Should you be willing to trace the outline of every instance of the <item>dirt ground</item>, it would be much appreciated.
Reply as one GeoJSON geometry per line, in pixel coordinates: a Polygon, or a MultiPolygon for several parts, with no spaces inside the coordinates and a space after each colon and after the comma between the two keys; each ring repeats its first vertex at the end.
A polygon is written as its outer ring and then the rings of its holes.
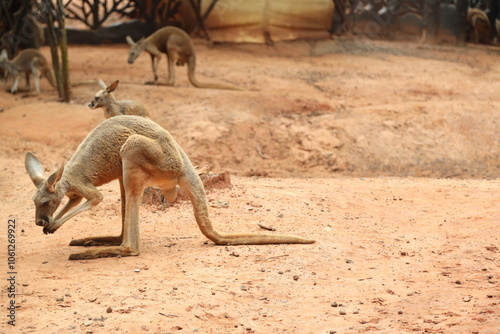
{"type": "MultiPolygon", "coordinates": [[[[71,105],[58,103],[55,91],[44,80],[40,96],[12,95],[0,90],[0,159],[1,163],[0,188],[3,229],[0,233],[2,280],[0,333],[366,333],[497,333],[500,326],[500,252],[499,247],[500,155],[499,48],[486,47],[424,46],[411,43],[370,42],[345,38],[325,41],[280,43],[274,46],[248,45],[217,45],[211,49],[198,39],[198,80],[234,84],[243,91],[196,89],[189,84],[184,68],[177,68],[177,87],[143,85],[152,78],[149,56],[143,55],[132,65],[127,64],[127,45],[69,48],[73,97],[71,105]],[[119,186],[116,182],[101,187],[105,198],[99,206],[70,220],[53,235],[44,235],[34,221],[33,186],[24,169],[24,155],[30,150],[40,158],[47,174],[68,160],[86,134],[103,120],[103,114],[86,106],[98,89],[97,79],[121,81],[115,95],[120,100],[135,99],[146,105],[157,122],[170,131],[195,164],[231,174],[232,187],[208,190],[211,218],[219,231],[263,231],[257,223],[274,226],[276,233],[297,235],[317,240],[313,245],[214,246],[198,231],[189,202],[180,201],[167,208],[144,204],[141,209],[141,253],[138,257],[69,262],[68,256],[79,248],[67,246],[71,239],[94,235],[119,234],[120,220],[119,186]],[[7,223],[16,220],[16,327],[6,325],[8,304],[7,223]]],[[[166,61],[159,68],[166,81],[166,61]]]]}

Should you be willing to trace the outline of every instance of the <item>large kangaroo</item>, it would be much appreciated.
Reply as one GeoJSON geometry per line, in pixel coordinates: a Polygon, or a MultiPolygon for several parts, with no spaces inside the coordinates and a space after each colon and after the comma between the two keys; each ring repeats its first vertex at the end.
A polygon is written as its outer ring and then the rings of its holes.
{"type": "Polygon", "coordinates": [[[93,100],[87,106],[92,109],[103,108],[104,110],[104,117],[108,118],[120,115],[134,115],[146,117],[151,117],[145,106],[133,100],[121,101],[116,101],[112,93],[117,87],[119,83],[118,79],[108,86],[100,79],[98,80],[101,90],[96,93],[93,100]]]}
{"type": "Polygon", "coordinates": [[[26,89],[30,91],[30,82],[29,77],[31,73],[34,77],[35,87],[36,94],[40,94],[40,77],[45,76],[51,85],[51,86],[55,87],[55,82],[46,59],[37,49],[26,49],[20,52],[16,57],[11,60],[8,59],[7,52],[5,48],[0,55],[0,66],[6,70],[8,74],[12,75],[14,79],[10,92],[14,94],[17,92],[18,81],[21,74],[25,73],[26,77],[26,89]]]}
{"type": "Polygon", "coordinates": [[[141,38],[138,42],[134,42],[130,36],[126,36],[126,40],[131,47],[129,53],[128,63],[132,64],[140,54],[144,51],[148,52],[151,57],[153,73],[154,73],[154,81],[146,83],[158,84],[158,77],[157,71],[159,62],[161,58],[161,53],[167,54],[169,74],[167,85],[174,86],[176,81],[175,72],[175,65],[182,66],[187,63],[188,77],[193,86],[200,88],[210,88],[236,90],[240,90],[239,88],[228,85],[209,83],[201,83],[195,78],[196,55],[193,43],[189,35],[181,29],[172,26],[168,26],[158,30],[146,38],[141,38]]]}
{"type": "Polygon", "coordinates": [[[188,194],[193,205],[195,218],[202,233],[215,244],[222,245],[293,243],[313,243],[313,240],[289,236],[247,233],[229,234],[218,232],[213,226],[208,214],[208,206],[203,185],[192,164],[182,149],[166,130],[148,118],[137,116],[116,116],[106,120],[89,133],[68,162],[47,178],[42,175],[44,170],[38,159],[31,153],[26,154],[25,163],[27,172],[37,188],[34,199],[36,210],[36,224],[43,227],[44,234],[54,233],[69,219],[81,212],[97,205],[104,196],[95,188],[116,179],[119,180],[121,193],[122,233],[118,236],[90,237],[71,241],[71,246],[105,246],[70,255],[71,260],[118,256],[130,256],[139,254],[139,211],[142,195],[146,187],[156,185],[161,189],[167,200],[172,201],[177,197],[177,184],[188,194]],[[69,198],[68,203],[53,217],[64,196],[69,198]],[[77,207],[84,197],[87,201],[77,207]]]}

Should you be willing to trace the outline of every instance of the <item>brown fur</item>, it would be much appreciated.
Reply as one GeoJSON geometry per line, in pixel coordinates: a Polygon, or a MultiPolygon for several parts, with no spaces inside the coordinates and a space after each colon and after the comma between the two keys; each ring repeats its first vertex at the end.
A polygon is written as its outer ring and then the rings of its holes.
{"type": "Polygon", "coordinates": [[[107,119],[111,117],[122,115],[135,115],[150,118],[150,115],[145,106],[133,100],[125,101],[116,101],[112,92],[117,88],[119,81],[117,80],[108,86],[101,80],[98,81],[102,89],[96,93],[93,100],[88,105],[90,109],[104,108],[104,117],[107,119]]]}
{"type": "Polygon", "coordinates": [[[171,26],[159,29],[146,38],[141,38],[137,43],[133,41],[131,37],[127,36],[126,40],[130,46],[128,62],[132,64],[139,55],[144,51],[148,52],[151,57],[154,79],[153,84],[158,84],[158,64],[161,58],[161,54],[166,53],[168,60],[169,75],[167,85],[174,86],[176,81],[175,74],[175,65],[180,66],[187,64],[188,73],[188,77],[193,86],[200,88],[210,88],[236,90],[240,90],[239,88],[228,85],[208,83],[201,83],[195,78],[196,55],[193,43],[189,35],[181,29],[171,26]]]}
{"type": "Polygon", "coordinates": [[[9,60],[5,49],[0,56],[0,65],[9,75],[13,76],[13,84],[10,91],[14,94],[17,92],[18,81],[21,74],[25,73],[26,79],[26,89],[30,92],[30,81],[29,79],[30,75],[34,75],[35,89],[36,93],[40,94],[40,86],[39,81],[42,76],[46,77],[52,87],[56,87],[55,81],[46,59],[37,49],[25,49],[18,54],[14,59],[9,60]]]}
{"type": "Polygon", "coordinates": [[[32,153],[27,153],[25,163],[27,172],[37,188],[34,198],[36,210],[36,224],[44,227],[44,233],[54,233],[69,219],[81,212],[99,204],[103,196],[96,187],[117,179],[120,181],[122,212],[122,233],[118,236],[92,237],[73,240],[69,245],[78,246],[105,246],[70,255],[70,260],[91,259],[114,256],[130,256],[139,254],[139,208],[145,187],[157,185],[169,202],[177,197],[177,185],[187,193],[193,205],[195,218],[202,233],[216,244],[222,245],[292,243],[313,243],[313,240],[281,235],[247,233],[229,234],[218,232],[213,226],[208,214],[208,206],[203,184],[190,161],[182,149],[166,130],[148,118],[134,116],[115,116],[101,123],[85,138],[67,164],[45,179],[42,165],[32,153]],[[70,199],[54,218],[53,215],[64,196],[70,199]],[[87,200],[84,204],[77,206],[83,198],[87,200]]]}
{"type": "Polygon", "coordinates": [[[490,44],[492,41],[492,34],[490,30],[490,21],[488,17],[485,12],[480,9],[476,8],[469,8],[467,12],[467,22],[470,26],[471,30],[471,34],[470,38],[473,43],[483,43],[490,44]]]}

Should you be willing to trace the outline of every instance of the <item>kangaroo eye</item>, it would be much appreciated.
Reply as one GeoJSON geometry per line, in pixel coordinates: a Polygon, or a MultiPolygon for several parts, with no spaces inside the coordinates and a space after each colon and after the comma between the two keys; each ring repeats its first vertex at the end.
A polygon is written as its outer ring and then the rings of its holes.
{"type": "Polygon", "coordinates": [[[43,208],[44,207],[48,207],[50,203],[50,201],[46,201],[42,203],[43,208]]]}

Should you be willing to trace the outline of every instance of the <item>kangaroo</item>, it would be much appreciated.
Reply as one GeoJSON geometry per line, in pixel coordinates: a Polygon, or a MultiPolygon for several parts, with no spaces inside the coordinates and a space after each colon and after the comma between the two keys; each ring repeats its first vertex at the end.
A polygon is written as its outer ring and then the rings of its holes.
{"type": "Polygon", "coordinates": [[[125,101],[116,101],[112,93],[117,87],[119,83],[118,79],[108,86],[99,78],[99,84],[102,89],[96,93],[93,100],[87,106],[92,109],[103,108],[104,110],[104,117],[107,119],[114,116],[123,115],[136,115],[150,118],[150,115],[146,108],[141,104],[133,100],[125,101]]]}
{"type": "Polygon", "coordinates": [[[216,245],[230,245],[292,243],[307,244],[315,241],[291,236],[267,234],[247,233],[228,234],[217,231],[212,225],[208,212],[208,205],[203,184],[191,162],[182,149],[167,131],[158,124],[147,118],[132,115],[111,117],[100,124],[87,135],[68,162],[47,178],[43,176],[44,169],[38,159],[30,151],[26,154],[25,163],[26,170],[37,189],[34,196],[36,225],[42,226],[45,234],[54,233],[69,219],[81,212],[99,204],[104,196],[95,188],[118,178],[121,192],[122,233],[118,236],[89,237],[70,241],[70,246],[102,246],[80,253],[71,254],[69,260],[90,259],[118,256],[139,256],[139,212],[142,195],[146,187],[155,185],[159,187],[169,202],[175,200],[178,192],[177,185],[187,193],[193,206],[195,219],[202,233],[216,245]],[[67,204],[53,217],[64,196],[69,198],[67,204]],[[86,202],[78,206],[84,197],[86,202]]]}
{"type": "Polygon", "coordinates": [[[169,74],[167,85],[174,86],[176,81],[175,72],[175,65],[182,66],[187,63],[188,77],[192,85],[198,88],[209,88],[235,90],[242,90],[239,88],[228,85],[209,83],[201,83],[195,78],[196,56],[194,46],[190,37],[184,30],[172,26],[159,29],[146,38],[142,37],[138,42],[134,42],[130,36],[126,36],[126,40],[131,47],[129,51],[128,63],[132,64],[143,51],[148,52],[151,57],[152,67],[154,78],[154,82],[145,82],[148,84],[157,84],[159,79],[157,71],[159,62],[161,58],[161,53],[167,54],[169,74]]]}
{"type": "Polygon", "coordinates": [[[51,86],[55,87],[55,82],[52,73],[44,56],[36,49],[26,49],[22,51],[15,57],[11,60],[8,59],[7,52],[5,48],[0,55],[0,66],[9,74],[14,77],[13,84],[10,90],[14,95],[17,91],[19,76],[23,73],[25,73],[26,79],[26,89],[30,92],[30,74],[34,75],[35,89],[36,93],[40,94],[40,77],[45,76],[48,80],[51,86]]]}

